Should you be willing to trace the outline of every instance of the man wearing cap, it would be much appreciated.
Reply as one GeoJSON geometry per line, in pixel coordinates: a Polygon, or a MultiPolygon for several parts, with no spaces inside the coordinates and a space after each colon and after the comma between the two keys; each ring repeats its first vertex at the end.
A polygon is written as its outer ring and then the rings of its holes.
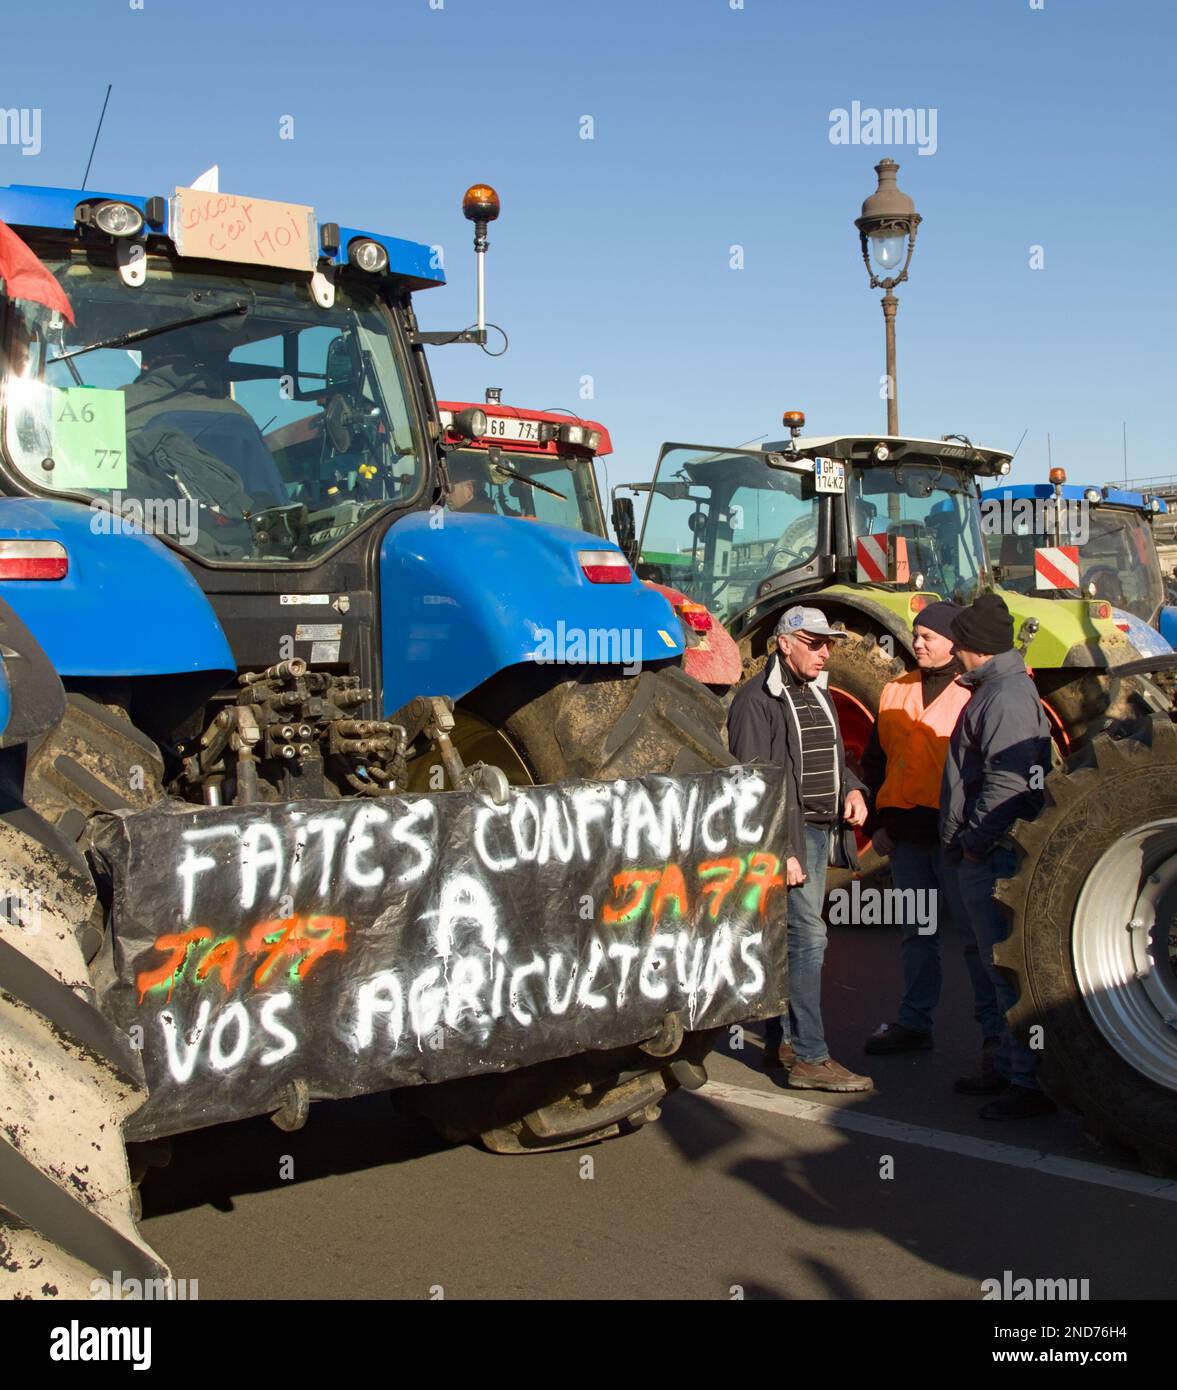
{"type": "Polygon", "coordinates": [[[873,1088],[871,1078],[854,1074],[830,1058],[821,1017],[821,976],[826,944],[826,927],[822,914],[828,863],[857,868],[853,828],[866,820],[865,786],[847,769],[837,713],[825,690],[824,670],[832,640],[847,640],[847,633],[831,628],[821,610],[796,606],[783,613],[775,631],[775,646],[763,673],[746,684],[733,699],[728,720],[730,750],[741,762],[766,761],[786,767],[789,802],[786,880],[789,887],[787,916],[790,999],[788,1018],[770,1020],[766,1029],[765,1065],[787,1067],[791,1088],[862,1092],[873,1088]]]}
{"type": "Polygon", "coordinates": [[[999,1036],[1002,1021],[992,981],[979,955],[975,938],[953,909],[954,884],[950,884],[940,845],[939,791],[950,738],[972,693],[957,680],[964,670],[953,650],[951,623],[964,611],[958,604],[940,601],[928,605],[913,622],[913,649],[917,667],[882,688],[877,718],[863,762],[863,775],[873,797],[872,842],[877,853],[889,856],[893,882],[908,910],[900,930],[904,990],[895,1022],[885,1024],[865,1042],[865,1052],[876,1055],[931,1049],[933,1016],[942,989],[941,936],[955,927],[961,929],[966,965],[972,983],[976,1016],[984,1040],[999,1036]]]}
{"type": "MultiPolygon", "coordinates": [[[[992,894],[997,881],[1014,874],[1018,857],[1007,833],[1016,819],[1034,819],[1044,803],[1042,788],[1050,763],[1050,728],[1021,655],[1013,649],[1013,621],[1003,601],[994,593],[984,593],[952,620],[951,631],[964,673],[959,680],[972,693],[950,742],[941,785],[941,839],[947,863],[954,866],[960,903],[991,978],[1002,1018],[1016,1001],[1017,992],[993,966],[993,946],[1007,936],[1010,923],[992,894]]],[[[961,1094],[998,1096],[980,1110],[981,1117],[994,1120],[1024,1118],[1051,1113],[1057,1108],[1037,1084],[1037,1055],[1003,1023],[993,1069],[955,1083],[961,1094]]]]}

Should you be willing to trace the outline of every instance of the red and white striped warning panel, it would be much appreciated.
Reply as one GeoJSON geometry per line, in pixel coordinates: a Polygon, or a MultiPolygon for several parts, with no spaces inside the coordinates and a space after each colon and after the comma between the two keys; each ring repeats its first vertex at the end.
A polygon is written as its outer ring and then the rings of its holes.
{"type": "Polygon", "coordinates": [[[882,582],[905,583],[909,577],[909,567],[906,537],[883,534],[860,536],[856,545],[858,582],[882,582]]]}
{"type": "Polygon", "coordinates": [[[1036,548],[1034,552],[1035,581],[1037,590],[1077,589],[1079,585],[1079,548],[1074,546],[1036,548]]]}

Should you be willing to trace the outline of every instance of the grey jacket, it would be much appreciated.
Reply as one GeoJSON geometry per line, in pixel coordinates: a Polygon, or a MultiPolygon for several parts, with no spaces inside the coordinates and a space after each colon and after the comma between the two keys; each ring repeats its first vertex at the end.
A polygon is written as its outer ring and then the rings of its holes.
{"type": "Polygon", "coordinates": [[[1041,809],[1044,799],[1041,787],[1049,768],[1051,743],[1048,724],[1036,690],[1020,653],[1014,650],[998,654],[974,671],[957,678],[973,692],[952,735],[942,778],[940,807],[941,839],[944,849],[983,858],[993,850],[1017,818],[1033,819],[1041,809]]]}
{"type": "MultiPolygon", "coordinates": [[[[736,694],[728,713],[729,749],[740,762],[762,761],[781,765],[787,768],[789,804],[787,810],[788,854],[804,863],[805,851],[801,780],[802,751],[799,728],[783,697],[784,683],[779,654],[773,653],[762,674],[747,682],[736,694]]],[[[838,804],[840,808],[849,792],[856,789],[866,795],[866,785],[847,768],[843,742],[834,703],[825,692],[829,677],[824,672],[811,685],[833,722],[837,740],[838,804]]],[[[834,861],[839,867],[858,868],[854,828],[840,822],[835,828],[832,844],[834,861]]]]}

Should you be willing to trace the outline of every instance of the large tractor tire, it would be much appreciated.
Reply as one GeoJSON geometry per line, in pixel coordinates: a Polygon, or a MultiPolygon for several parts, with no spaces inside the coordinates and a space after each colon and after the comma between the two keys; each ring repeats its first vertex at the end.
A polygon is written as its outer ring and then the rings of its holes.
{"type": "MultiPolygon", "coordinates": [[[[733,765],[724,736],[724,703],[677,667],[648,668],[630,679],[584,667],[521,695],[520,682],[536,679],[534,671],[509,671],[473,702],[482,729],[476,745],[461,750],[468,761],[472,751],[504,768],[512,782],[546,783],[579,778],[605,780],[660,774],[687,775],[733,765]],[[503,746],[497,755],[487,731],[497,729],[503,746]]],[[[718,1030],[690,1033],[670,1025],[640,1046],[559,1059],[501,1076],[476,1077],[398,1092],[398,1103],[427,1119],[449,1141],[479,1140],[495,1153],[523,1153],[578,1146],[623,1134],[657,1118],[661,1101],[676,1088],[695,1089],[706,1081],[703,1059],[714,1043],[718,1030]]]]}
{"type": "Polygon", "coordinates": [[[537,774],[538,782],[554,782],[571,778],[616,779],[658,774],[688,775],[734,764],[726,746],[724,703],[677,667],[646,669],[632,678],[610,679],[588,668],[548,689],[505,716],[504,726],[537,774]]]}
{"type": "Polygon", "coordinates": [[[102,915],[84,855],[88,818],[98,811],[145,808],[162,796],[163,761],[157,747],[131,724],[120,706],[69,693],[59,722],[33,744],[0,754],[0,890],[5,910],[0,911],[0,1289],[14,1297],[90,1297],[95,1279],[164,1280],[168,1272],[135,1231],[138,1197],[121,1136],[123,1123],[146,1099],[141,1061],[131,1042],[98,1011],[88,968],[103,942],[102,915]]]}
{"type": "Polygon", "coordinates": [[[144,1100],[143,1069],[131,1042],[98,1011],[80,941],[95,904],[94,888],[84,860],[73,843],[22,802],[18,749],[0,755],[0,871],[3,909],[0,913],[0,1296],[22,1298],[92,1298],[118,1270],[124,1282],[166,1279],[168,1271],[141,1239],[135,1226],[136,1197],[121,1136],[122,1124],[144,1100]]]}
{"type": "Polygon", "coordinates": [[[1047,779],[1047,805],[1036,821],[1017,823],[1012,833],[1023,854],[1016,877],[998,884],[997,896],[1013,917],[1010,936],[995,949],[995,962],[1015,978],[1020,994],[1009,1023],[1022,1036],[1040,1026],[1043,1084],[1058,1100],[1083,1113],[1094,1136],[1132,1148],[1150,1173],[1177,1176],[1177,797],[1177,730],[1167,717],[1154,717],[1116,738],[1102,733],[1047,779]]]}

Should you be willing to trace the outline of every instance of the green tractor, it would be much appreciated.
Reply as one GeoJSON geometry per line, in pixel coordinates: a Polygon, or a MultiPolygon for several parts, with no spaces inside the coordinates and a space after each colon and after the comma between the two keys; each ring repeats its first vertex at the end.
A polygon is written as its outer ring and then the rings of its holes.
{"type": "MultiPolygon", "coordinates": [[[[860,756],[869,738],[882,685],[913,665],[910,628],[920,609],[943,597],[968,604],[981,591],[995,587],[981,526],[977,480],[1000,478],[1009,472],[1010,454],[954,437],[937,440],[866,435],[801,438],[801,412],[787,412],[791,439],[754,450],[665,443],[654,480],[634,490],[650,493],[635,557],[640,577],[676,587],[720,617],[741,646],[745,677],[762,668],[780,612],[797,601],[818,607],[852,635],[832,650],[827,671],[851,757],[860,756]]],[[[1138,652],[1116,625],[1107,600],[1039,598],[999,589],[1013,616],[1017,641],[1038,684],[1061,758],[1114,720],[1167,709],[1163,695],[1140,675],[1117,677],[1116,668],[1137,659],[1138,652]]]]}

